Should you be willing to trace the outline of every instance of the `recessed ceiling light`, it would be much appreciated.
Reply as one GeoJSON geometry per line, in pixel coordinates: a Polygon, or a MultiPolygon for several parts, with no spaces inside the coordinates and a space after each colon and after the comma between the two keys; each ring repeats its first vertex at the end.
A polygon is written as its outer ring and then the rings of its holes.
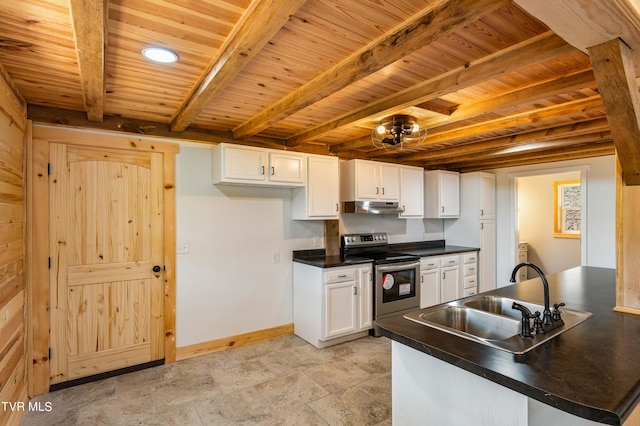
{"type": "Polygon", "coordinates": [[[178,55],[173,51],[169,49],[160,47],[148,47],[142,50],[142,55],[146,57],[146,58],[155,62],[164,63],[173,63],[178,61],[178,55]]]}

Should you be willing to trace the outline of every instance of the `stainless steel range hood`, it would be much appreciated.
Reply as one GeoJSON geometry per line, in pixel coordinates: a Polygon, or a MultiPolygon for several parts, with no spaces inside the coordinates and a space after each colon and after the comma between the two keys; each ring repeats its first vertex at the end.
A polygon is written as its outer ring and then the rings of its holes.
{"type": "Polygon", "coordinates": [[[368,201],[349,201],[343,203],[342,209],[343,213],[372,214],[396,214],[402,213],[402,209],[399,207],[398,202],[368,201]]]}

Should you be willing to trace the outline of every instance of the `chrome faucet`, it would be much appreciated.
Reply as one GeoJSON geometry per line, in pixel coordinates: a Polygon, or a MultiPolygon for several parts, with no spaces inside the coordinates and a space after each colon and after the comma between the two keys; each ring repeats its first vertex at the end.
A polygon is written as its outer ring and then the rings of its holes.
{"type": "MultiPolygon", "coordinates": [[[[543,333],[564,324],[561,318],[559,307],[564,305],[564,303],[554,304],[554,311],[553,316],[550,309],[549,292],[549,285],[546,277],[542,270],[537,266],[529,262],[524,262],[515,266],[511,275],[510,282],[515,283],[517,271],[523,267],[530,267],[538,274],[543,284],[544,300],[544,310],[542,314],[541,327],[537,325],[534,330],[538,333],[543,333]]],[[[526,319],[527,323],[530,318],[535,318],[530,313],[516,307],[514,302],[514,309],[522,310],[523,318],[525,322],[525,316],[530,317],[526,319]]]]}

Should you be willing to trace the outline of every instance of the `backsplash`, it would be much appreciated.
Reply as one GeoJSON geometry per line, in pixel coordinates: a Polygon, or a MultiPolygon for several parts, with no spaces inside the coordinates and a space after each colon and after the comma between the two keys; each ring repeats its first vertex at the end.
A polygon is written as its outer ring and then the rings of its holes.
{"type": "Polygon", "coordinates": [[[397,243],[436,240],[444,239],[443,223],[443,219],[398,219],[397,217],[389,215],[374,215],[342,214],[340,221],[340,234],[378,232],[386,232],[390,243],[397,243]]]}

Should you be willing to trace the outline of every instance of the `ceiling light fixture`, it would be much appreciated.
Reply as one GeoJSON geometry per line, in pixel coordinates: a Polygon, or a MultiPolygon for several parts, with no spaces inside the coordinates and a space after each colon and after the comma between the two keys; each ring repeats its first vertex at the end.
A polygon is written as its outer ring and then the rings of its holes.
{"type": "Polygon", "coordinates": [[[173,51],[169,49],[161,47],[154,46],[152,47],[148,47],[142,50],[142,55],[146,58],[152,61],[160,63],[172,63],[177,62],[179,58],[177,54],[173,51]]]}
{"type": "Polygon", "coordinates": [[[385,149],[394,148],[401,149],[405,146],[409,145],[413,146],[421,144],[426,138],[427,131],[419,126],[415,117],[408,115],[395,115],[383,120],[376,128],[372,130],[372,142],[375,147],[385,149]]]}

